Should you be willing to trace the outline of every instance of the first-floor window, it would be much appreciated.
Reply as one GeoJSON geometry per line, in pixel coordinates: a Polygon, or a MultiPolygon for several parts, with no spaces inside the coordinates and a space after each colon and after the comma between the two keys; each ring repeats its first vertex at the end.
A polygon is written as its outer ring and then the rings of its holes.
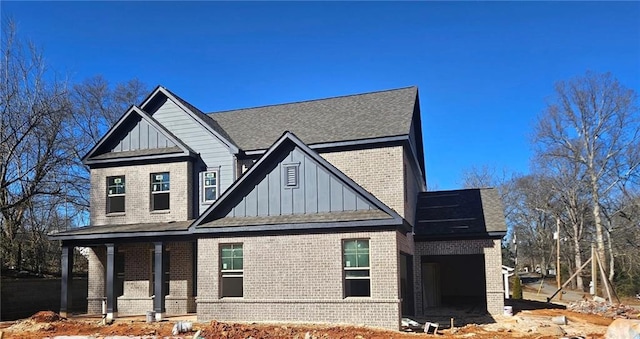
{"type": "Polygon", "coordinates": [[[161,173],[151,173],[151,211],[160,210],[169,210],[170,206],[170,177],[169,172],[165,172],[161,173]]]}
{"type": "Polygon", "coordinates": [[[125,212],[125,175],[119,176],[113,176],[107,177],[107,213],[120,213],[125,212]]]}
{"type": "Polygon", "coordinates": [[[370,262],[369,257],[369,240],[365,239],[356,239],[352,240],[344,240],[343,245],[344,286],[344,291],[345,297],[371,297],[370,262]]]}
{"type": "Polygon", "coordinates": [[[243,297],[243,244],[225,244],[221,246],[220,259],[221,266],[220,270],[221,274],[221,297],[243,297]]]}

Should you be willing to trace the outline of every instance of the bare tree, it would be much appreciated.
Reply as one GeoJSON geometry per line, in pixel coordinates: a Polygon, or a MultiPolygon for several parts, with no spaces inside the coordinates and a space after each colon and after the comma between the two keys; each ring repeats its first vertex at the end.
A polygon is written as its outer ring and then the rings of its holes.
{"type": "MultiPolygon", "coordinates": [[[[567,235],[571,243],[573,263],[569,262],[569,267],[578,268],[582,266],[584,252],[589,250],[590,243],[585,243],[585,232],[588,224],[593,218],[589,218],[590,198],[584,170],[577,162],[568,160],[564,158],[555,158],[551,159],[543,157],[537,161],[539,171],[549,178],[549,189],[553,192],[554,200],[549,202],[549,209],[555,211],[555,217],[559,218],[563,233],[567,235]]],[[[584,283],[581,275],[576,276],[576,287],[580,290],[584,290],[584,283]]]]}
{"type": "MultiPolygon", "coordinates": [[[[640,135],[640,124],[635,92],[624,87],[610,74],[600,74],[588,72],[583,76],[567,82],[562,81],[556,84],[556,97],[549,105],[537,124],[535,132],[539,155],[551,159],[562,159],[575,162],[583,168],[591,201],[591,211],[595,228],[595,239],[598,254],[602,263],[606,264],[605,230],[601,208],[603,196],[611,194],[621,180],[625,180],[638,171],[638,159],[630,155],[636,154],[640,135]]],[[[613,267],[614,261],[608,262],[613,267]]]]}
{"type": "Polygon", "coordinates": [[[2,37],[2,52],[0,83],[0,207],[2,235],[3,264],[20,267],[22,263],[21,241],[14,241],[22,229],[30,203],[34,197],[48,195],[53,196],[61,194],[66,179],[61,170],[71,164],[71,156],[65,150],[68,141],[63,132],[64,127],[70,116],[71,108],[65,83],[55,80],[55,75],[47,71],[42,55],[33,44],[24,43],[17,39],[15,25],[9,21],[2,37]]]}
{"type": "Polygon", "coordinates": [[[70,139],[74,140],[69,151],[73,154],[74,164],[68,170],[67,174],[71,179],[67,191],[68,203],[72,204],[76,213],[87,213],[89,205],[89,169],[80,162],[82,158],[100,139],[106,132],[126,111],[132,105],[139,103],[149,91],[143,83],[136,79],[112,85],[102,76],[94,76],[74,85],[70,95],[73,108],[73,117],[67,130],[70,139]]]}

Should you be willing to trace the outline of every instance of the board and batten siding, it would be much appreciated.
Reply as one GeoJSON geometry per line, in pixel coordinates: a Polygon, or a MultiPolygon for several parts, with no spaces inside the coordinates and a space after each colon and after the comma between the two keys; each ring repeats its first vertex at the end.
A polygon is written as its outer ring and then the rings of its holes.
{"type": "Polygon", "coordinates": [[[321,166],[314,160],[306,155],[296,147],[291,150],[288,154],[284,154],[280,161],[270,167],[265,176],[230,211],[226,217],[247,217],[321,213],[368,210],[374,208],[339,179],[321,166]],[[298,185],[294,188],[285,187],[285,166],[298,166],[298,185]]]}
{"type": "MultiPolygon", "coordinates": [[[[234,158],[230,151],[218,138],[213,135],[203,126],[184,111],[175,103],[172,100],[168,99],[153,113],[153,117],[178,138],[200,155],[208,170],[219,170],[219,190],[218,197],[235,181],[233,164],[234,158]]],[[[211,204],[202,204],[202,195],[200,191],[200,185],[201,176],[198,174],[197,196],[199,209],[199,214],[203,213],[211,204]]]]}
{"type": "Polygon", "coordinates": [[[144,120],[138,117],[133,126],[126,135],[124,135],[120,141],[111,149],[111,152],[119,152],[146,149],[167,148],[176,146],[173,142],[169,140],[160,132],[144,120]]]}

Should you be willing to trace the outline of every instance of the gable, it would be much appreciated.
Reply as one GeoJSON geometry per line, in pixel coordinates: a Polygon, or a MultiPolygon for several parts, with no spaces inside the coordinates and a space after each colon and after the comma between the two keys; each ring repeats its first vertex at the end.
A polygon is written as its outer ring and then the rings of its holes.
{"type": "Polygon", "coordinates": [[[170,140],[160,131],[139,116],[132,116],[123,128],[119,135],[112,140],[112,147],[109,147],[111,152],[117,152],[141,150],[165,148],[175,147],[177,146],[174,142],[170,140]]]}
{"type": "Polygon", "coordinates": [[[338,178],[301,151],[298,147],[293,147],[288,152],[284,152],[276,159],[270,165],[261,175],[258,182],[247,190],[246,194],[240,195],[224,210],[220,210],[221,215],[226,212],[225,217],[250,217],[301,214],[308,214],[368,210],[376,208],[366,201],[338,178]],[[288,179],[297,180],[296,186],[291,188],[286,185],[288,179]]]}
{"type": "Polygon", "coordinates": [[[193,224],[197,228],[277,224],[333,223],[358,222],[375,220],[402,224],[402,219],[396,213],[363,189],[317,154],[288,131],[270,148],[271,149],[193,224]],[[298,177],[296,182],[288,182],[292,175],[298,177]]]}
{"type": "Polygon", "coordinates": [[[178,156],[195,156],[194,152],[182,142],[151,117],[137,107],[132,106],[111,128],[83,158],[83,162],[88,165],[125,160],[133,160],[150,159],[160,157],[164,158],[178,156]]]}

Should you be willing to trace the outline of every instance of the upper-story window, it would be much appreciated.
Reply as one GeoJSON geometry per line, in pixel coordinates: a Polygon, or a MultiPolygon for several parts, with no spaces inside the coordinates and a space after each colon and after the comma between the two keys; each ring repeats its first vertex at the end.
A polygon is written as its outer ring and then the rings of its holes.
{"type": "Polygon", "coordinates": [[[170,206],[170,177],[169,172],[164,172],[160,173],[151,173],[151,211],[160,210],[169,210],[170,206]]]}
{"type": "Polygon", "coordinates": [[[107,177],[107,213],[120,213],[125,212],[125,176],[123,175],[121,176],[113,176],[107,177]]]}
{"type": "Polygon", "coordinates": [[[201,188],[202,196],[202,201],[206,203],[210,203],[215,201],[218,197],[219,191],[219,171],[209,171],[203,172],[202,181],[202,190],[201,188]]]}

